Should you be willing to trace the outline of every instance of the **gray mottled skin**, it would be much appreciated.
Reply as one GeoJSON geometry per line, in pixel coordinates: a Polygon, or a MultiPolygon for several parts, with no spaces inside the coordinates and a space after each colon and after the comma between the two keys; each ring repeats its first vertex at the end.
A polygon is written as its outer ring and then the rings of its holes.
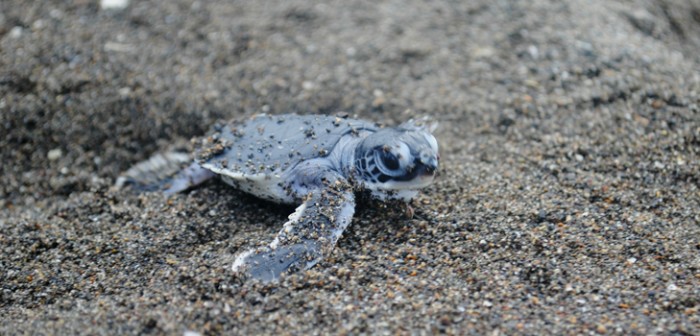
{"type": "Polygon", "coordinates": [[[328,155],[342,137],[353,134],[357,135],[361,132],[374,132],[379,128],[372,123],[358,120],[340,118],[329,116],[299,116],[295,115],[277,116],[262,116],[255,117],[245,122],[234,121],[224,125],[217,126],[217,132],[213,135],[204,139],[198,149],[197,158],[201,163],[205,163],[250,175],[269,174],[286,170],[299,162],[328,155]],[[220,143],[226,143],[228,148],[219,155],[211,156],[212,146],[220,143]]]}
{"type": "Polygon", "coordinates": [[[289,219],[273,242],[266,246],[241,253],[233,264],[233,271],[266,282],[276,280],[281,274],[311,268],[330,252],[352,219],[355,205],[354,195],[356,191],[365,190],[380,200],[396,199],[408,202],[422,188],[431,184],[438,165],[438,146],[428,127],[410,121],[393,128],[382,128],[365,121],[327,116],[307,116],[289,115],[271,116],[261,115],[242,122],[237,121],[216,125],[213,134],[197,140],[194,163],[184,154],[160,154],[133,167],[117,180],[118,187],[130,182],[138,190],[148,191],[159,190],[171,194],[184,190],[217,176],[234,187],[262,198],[281,203],[301,204],[289,219]]]}

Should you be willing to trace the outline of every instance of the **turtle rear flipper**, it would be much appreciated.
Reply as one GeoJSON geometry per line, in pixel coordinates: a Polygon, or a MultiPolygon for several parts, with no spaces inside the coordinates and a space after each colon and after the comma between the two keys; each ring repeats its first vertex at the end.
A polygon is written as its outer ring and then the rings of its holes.
{"type": "Polygon", "coordinates": [[[297,208],[273,242],[267,246],[245,252],[238,257],[233,265],[233,271],[242,273],[249,277],[265,282],[275,281],[284,273],[290,273],[311,268],[331,252],[342,233],[351,222],[355,206],[354,195],[350,187],[345,186],[338,185],[325,189],[314,190],[307,198],[303,204],[297,208]]]}
{"type": "Polygon", "coordinates": [[[167,194],[173,194],[187,189],[193,186],[200,184],[214,176],[212,172],[203,168],[196,163],[186,164],[192,161],[189,155],[175,152],[167,152],[169,153],[157,154],[148,159],[133,166],[117,179],[115,186],[120,189],[126,185],[130,185],[133,190],[140,192],[157,191],[161,191],[167,194]]]}

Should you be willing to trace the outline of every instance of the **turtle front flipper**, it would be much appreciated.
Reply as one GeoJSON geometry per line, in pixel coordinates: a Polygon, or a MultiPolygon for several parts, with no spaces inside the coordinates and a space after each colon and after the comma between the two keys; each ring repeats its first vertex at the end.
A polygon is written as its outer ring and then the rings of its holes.
{"type": "Polygon", "coordinates": [[[237,258],[233,265],[233,270],[246,275],[251,278],[266,282],[275,281],[284,273],[291,273],[311,268],[331,252],[342,233],[351,222],[355,206],[354,195],[349,185],[345,182],[338,181],[324,189],[319,189],[311,192],[302,205],[297,208],[273,242],[267,246],[245,252],[237,258]]]}

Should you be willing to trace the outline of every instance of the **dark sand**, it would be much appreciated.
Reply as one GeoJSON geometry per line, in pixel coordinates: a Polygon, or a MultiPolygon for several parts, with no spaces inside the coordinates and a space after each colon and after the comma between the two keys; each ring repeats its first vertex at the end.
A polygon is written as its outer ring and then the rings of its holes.
{"type": "Polygon", "coordinates": [[[124,10],[104,11],[96,1],[2,1],[0,8],[0,334],[181,334],[188,330],[200,333],[367,334],[423,333],[520,334],[700,334],[700,3],[696,0],[457,1],[443,4],[424,1],[339,2],[317,5],[299,1],[134,1],[124,10]],[[414,201],[416,217],[408,220],[400,209],[363,204],[330,258],[308,272],[265,286],[240,282],[229,270],[237,251],[271,240],[293,208],[260,201],[215,181],[169,199],[157,194],[138,195],[110,189],[120,171],[158,151],[188,147],[190,137],[201,135],[218,119],[240,118],[257,113],[335,113],[340,111],[390,125],[426,113],[439,119],[442,166],[438,181],[414,201]]]}

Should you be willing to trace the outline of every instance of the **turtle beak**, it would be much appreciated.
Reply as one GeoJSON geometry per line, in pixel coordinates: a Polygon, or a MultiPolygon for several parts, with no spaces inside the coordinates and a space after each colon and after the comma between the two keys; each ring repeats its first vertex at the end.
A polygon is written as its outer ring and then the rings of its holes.
{"type": "Polygon", "coordinates": [[[438,167],[438,160],[439,160],[437,155],[431,151],[426,149],[420,152],[419,160],[421,165],[421,170],[422,175],[434,175],[438,167]]]}
{"type": "Polygon", "coordinates": [[[438,168],[438,161],[437,157],[433,156],[424,156],[420,161],[420,174],[426,176],[432,176],[434,175],[438,168]]]}
{"type": "Polygon", "coordinates": [[[437,170],[438,166],[438,164],[437,160],[433,158],[434,159],[429,160],[428,162],[424,163],[425,171],[426,175],[434,175],[437,170]]]}

